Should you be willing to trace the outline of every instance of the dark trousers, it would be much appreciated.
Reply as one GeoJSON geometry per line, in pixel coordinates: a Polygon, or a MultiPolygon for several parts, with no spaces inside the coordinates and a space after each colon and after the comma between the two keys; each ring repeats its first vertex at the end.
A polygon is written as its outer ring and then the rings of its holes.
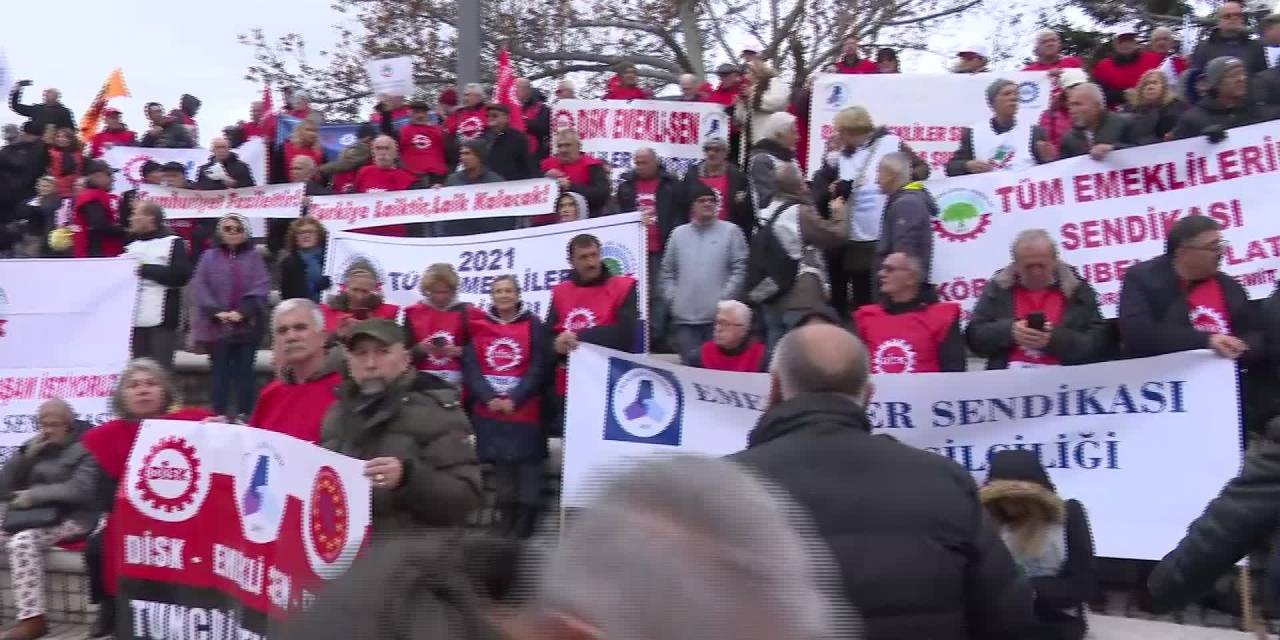
{"type": "Polygon", "coordinates": [[[103,562],[104,530],[100,530],[87,536],[85,547],[83,552],[85,565],[89,580],[90,596],[90,602],[97,604],[105,601],[108,597],[103,572],[103,562]]]}
{"type": "Polygon", "coordinates": [[[540,460],[495,463],[494,468],[495,493],[498,504],[516,504],[528,507],[537,507],[542,503],[542,493],[545,482],[544,461],[540,460]]]}
{"type": "Polygon", "coordinates": [[[213,413],[221,415],[228,415],[230,395],[234,392],[236,396],[236,408],[239,414],[251,414],[257,395],[255,371],[256,345],[251,343],[215,343],[210,349],[211,376],[210,389],[210,402],[213,413]]]}
{"type": "Polygon", "coordinates": [[[173,371],[174,358],[176,347],[176,329],[162,326],[155,327],[134,327],[132,335],[133,358],[150,358],[156,361],[170,371],[173,371]]]}
{"type": "Polygon", "coordinates": [[[675,339],[681,363],[686,365],[693,360],[698,353],[704,343],[711,339],[713,331],[713,324],[680,324],[675,326],[675,339]]]}
{"type": "Polygon", "coordinates": [[[843,321],[848,322],[853,311],[862,306],[873,302],[877,288],[875,284],[876,274],[872,273],[872,264],[874,260],[875,242],[851,242],[841,249],[826,252],[831,293],[831,304],[836,313],[843,321]]]}

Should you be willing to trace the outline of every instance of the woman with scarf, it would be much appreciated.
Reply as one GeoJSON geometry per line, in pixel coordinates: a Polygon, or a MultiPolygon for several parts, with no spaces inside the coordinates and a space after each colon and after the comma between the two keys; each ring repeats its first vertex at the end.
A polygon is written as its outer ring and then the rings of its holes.
{"type": "Polygon", "coordinates": [[[411,355],[418,370],[430,373],[461,389],[462,383],[462,352],[468,341],[468,320],[473,311],[471,306],[457,300],[460,278],[451,264],[437,263],[429,266],[423,273],[419,287],[423,300],[405,309],[404,326],[407,344],[411,345],[411,355]]]}
{"type": "Polygon", "coordinates": [[[280,262],[281,284],[281,299],[306,298],[318,303],[323,292],[330,287],[330,280],[324,273],[327,232],[323,225],[318,220],[308,217],[301,217],[289,224],[285,246],[286,252],[280,262]]]}
{"type": "Polygon", "coordinates": [[[267,309],[270,281],[264,257],[254,248],[246,218],[233,212],[219,219],[216,226],[216,246],[201,255],[191,282],[192,311],[191,309],[192,337],[197,347],[210,354],[211,372],[210,392],[211,406],[215,413],[230,417],[230,397],[234,388],[238,413],[246,416],[251,413],[256,397],[255,358],[267,320],[267,309]]]}
{"type": "Polygon", "coordinates": [[[522,537],[531,535],[540,506],[544,479],[543,465],[548,453],[545,435],[541,426],[541,389],[545,376],[546,330],[539,318],[522,304],[516,276],[502,274],[491,285],[492,304],[486,312],[473,312],[469,324],[470,343],[463,349],[462,362],[465,387],[471,400],[471,417],[476,436],[476,453],[480,462],[494,464],[500,533],[522,537]]]}

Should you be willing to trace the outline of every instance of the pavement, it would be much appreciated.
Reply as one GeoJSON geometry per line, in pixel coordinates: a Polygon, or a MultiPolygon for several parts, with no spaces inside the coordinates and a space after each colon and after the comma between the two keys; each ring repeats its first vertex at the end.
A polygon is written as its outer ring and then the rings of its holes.
{"type": "MultiPolygon", "coordinates": [[[[1166,622],[1135,619],[1101,615],[1089,615],[1089,638],[1093,640],[1136,640],[1140,639],[1179,640],[1255,640],[1257,636],[1239,631],[1188,625],[1182,625],[1166,622]]],[[[1276,636],[1266,636],[1271,639],[1276,636]]]]}

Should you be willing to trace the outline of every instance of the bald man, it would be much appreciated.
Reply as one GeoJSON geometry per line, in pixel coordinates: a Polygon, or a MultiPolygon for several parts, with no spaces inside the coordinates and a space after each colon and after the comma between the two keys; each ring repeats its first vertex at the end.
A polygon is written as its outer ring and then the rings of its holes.
{"type": "Polygon", "coordinates": [[[928,424],[911,424],[917,414],[869,404],[872,395],[867,350],[856,337],[835,325],[815,324],[794,329],[779,341],[771,365],[772,386],[769,407],[750,434],[746,451],[731,456],[779,484],[811,513],[820,533],[836,556],[848,601],[862,610],[868,640],[896,638],[1020,638],[1033,619],[1030,583],[1020,577],[1006,548],[985,517],[970,473],[953,461],[888,438],[872,437],[871,428],[928,428],[928,424]]]}
{"type": "Polygon", "coordinates": [[[225,136],[212,139],[210,146],[211,155],[208,162],[201,166],[197,173],[198,178],[193,188],[199,190],[219,190],[255,186],[255,182],[249,165],[241,160],[233,150],[225,136]]]}

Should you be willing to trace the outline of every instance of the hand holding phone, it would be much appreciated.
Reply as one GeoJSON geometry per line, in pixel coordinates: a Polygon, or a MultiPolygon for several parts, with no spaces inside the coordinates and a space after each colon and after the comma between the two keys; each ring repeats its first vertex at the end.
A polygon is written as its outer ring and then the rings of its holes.
{"type": "Polygon", "coordinates": [[[1040,312],[1034,312],[1027,315],[1026,321],[1028,327],[1037,331],[1044,331],[1046,323],[1046,317],[1044,313],[1040,312]]]}

